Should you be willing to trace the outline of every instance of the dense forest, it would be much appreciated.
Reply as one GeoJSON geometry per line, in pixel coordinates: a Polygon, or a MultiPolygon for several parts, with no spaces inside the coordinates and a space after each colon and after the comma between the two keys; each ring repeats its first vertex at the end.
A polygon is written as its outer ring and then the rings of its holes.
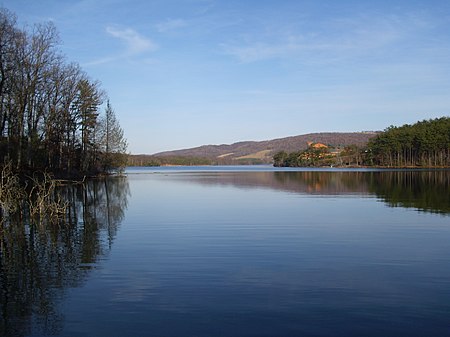
{"type": "Polygon", "coordinates": [[[443,117],[435,119],[421,121],[411,125],[404,125],[400,127],[391,126],[368,143],[367,162],[372,165],[394,167],[446,167],[450,166],[450,117],[443,117]]]}
{"type": "Polygon", "coordinates": [[[391,126],[371,139],[365,147],[351,146],[340,147],[310,145],[306,150],[288,153],[281,151],[274,155],[274,166],[283,167],[318,166],[360,166],[399,167],[450,167],[450,116],[434,119],[424,120],[411,125],[406,124],[400,127],[391,126]]]}
{"type": "Polygon", "coordinates": [[[59,41],[58,33],[52,23],[38,24],[25,29],[18,28],[16,16],[7,9],[0,8],[0,164],[7,162],[13,166],[16,172],[33,172],[37,170],[45,170],[59,176],[91,175],[116,169],[125,166],[127,144],[123,133],[105,92],[101,88],[99,82],[91,79],[76,63],[67,62],[64,56],[57,48],[59,41]]]}

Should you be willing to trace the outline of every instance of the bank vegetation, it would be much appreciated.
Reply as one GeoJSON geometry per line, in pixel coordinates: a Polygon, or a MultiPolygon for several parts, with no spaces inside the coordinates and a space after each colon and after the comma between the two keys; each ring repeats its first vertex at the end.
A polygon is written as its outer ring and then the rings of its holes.
{"type": "Polygon", "coordinates": [[[102,89],[99,82],[90,78],[77,63],[69,62],[58,48],[59,40],[58,33],[52,22],[19,28],[15,14],[0,6],[0,219],[2,223],[16,217],[37,223],[43,220],[56,221],[67,214],[67,204],[59,192],[61,186],[75,180],[80,181],[88,177],[111,173],[124,168],[127,160],[127,143],[122,129],[106,94],[102,89]]]}
{"type": "Polygon", "coordinates": [[[31,175],[35,171],[47,171],[58,177],[69,177],[91,175],[110,171],[125,166],[127,144],[115,114],[99,82],[91,79],[76,63],[68,62],[58,48],[59,40],[58,33],[52,23],[37,24],[25,29],[18,28],[15,14],[4,8],[0,8],[0,163],[11,163],[13,171],[31,175]]]}
{"type": "Polygon", "coordinates": [[[341,147],[334,147],[322,144],[313,143],[305,150],[288,153],[281,151],[274,155],[274,166],[283,167],[288,167],[355,166],[385,167],[398,168],[439,168],[450,167],[450,116],[420,121],[412,125],[406,124],[400,127],[390,126],[375,136],[363,147],[354,145],[341,147]]]}

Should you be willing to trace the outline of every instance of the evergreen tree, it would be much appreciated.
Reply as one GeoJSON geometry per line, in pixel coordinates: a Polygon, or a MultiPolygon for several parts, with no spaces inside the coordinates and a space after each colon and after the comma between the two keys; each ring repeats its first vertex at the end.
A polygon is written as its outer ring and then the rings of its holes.
{"type": "Polygon", "coordinates": [[[100,160],[103,171],[110,171],[114,169],[122,170],[127,163],[127,142],[124,136],[124,132],[119,123],[109,100],[108,99],[104,115],[100,119],[99,123],[100,147],[100,160]]]}
{"type": "Polygon", "coordinates": [[[368,149],[370,156],[369,160],[375,165],[393,167],[413,167],[417,166],[430,167],[446,167],[450,166],[450,116],[429,120],[424,120],[411,125],[404,125],[400,127],[390,127],[369,142],[368,149]]]}

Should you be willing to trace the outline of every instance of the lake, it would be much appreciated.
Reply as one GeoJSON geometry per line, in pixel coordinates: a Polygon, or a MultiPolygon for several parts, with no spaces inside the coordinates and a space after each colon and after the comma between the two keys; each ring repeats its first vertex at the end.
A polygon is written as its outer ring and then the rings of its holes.
{"type": "Polygon", "coordinates": [[[64,191],[69,203],[70,221],[54,226],[32,226],[25,221],[19,224],[5,223],[0,229],[0,335],[11,336],[450,336],[450,170],[280,169],[258,166],[252,167],[128,168],[125,176],[90,181],[84,186],[74,186],[64,191]]]}

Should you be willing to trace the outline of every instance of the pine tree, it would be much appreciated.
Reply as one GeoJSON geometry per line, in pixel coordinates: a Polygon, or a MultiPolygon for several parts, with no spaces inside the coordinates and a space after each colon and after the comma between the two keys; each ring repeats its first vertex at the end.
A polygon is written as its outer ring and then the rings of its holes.
{"type": "Polygon", "coordinates": [[[104,115],[100,118],[99,127],[101,160],[100,160],[103,171],[109,171],[117,169],[120,171],[124,168],[127,162],[127,149],[128,145],[124,136],[124,132],[119,123],[108,99],[104,115]]]}

